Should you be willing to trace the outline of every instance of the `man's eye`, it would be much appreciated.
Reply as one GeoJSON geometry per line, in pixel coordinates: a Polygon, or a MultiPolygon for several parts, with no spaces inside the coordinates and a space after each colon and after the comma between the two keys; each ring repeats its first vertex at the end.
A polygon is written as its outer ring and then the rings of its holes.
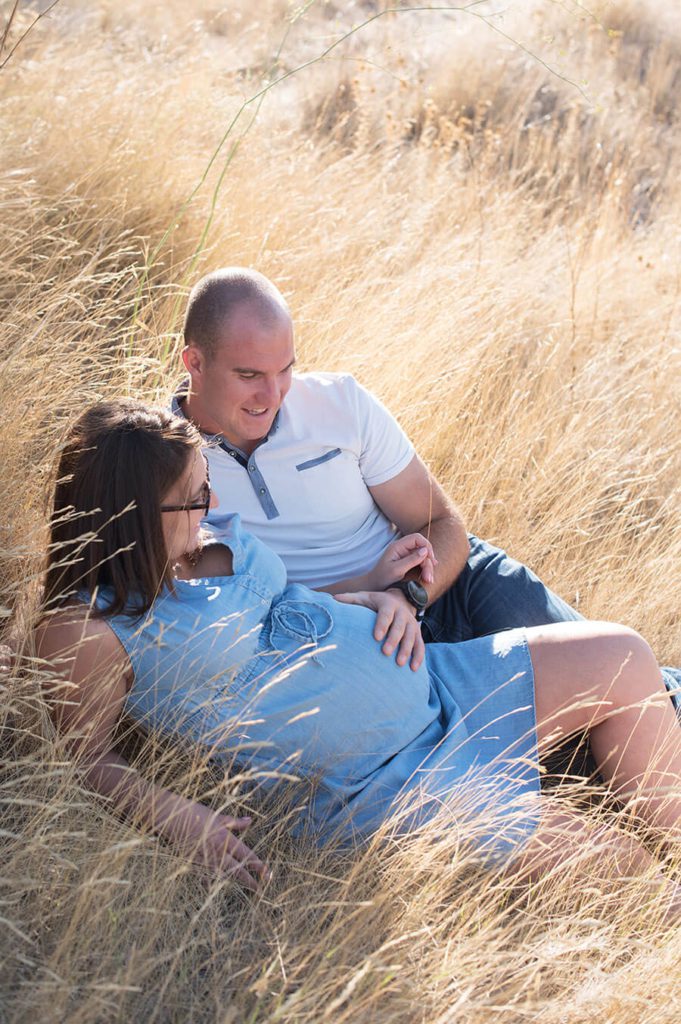
{"type": "Polygon", "coordinates": [[[255,379],[256,375],[253,373],[243,373],[239,375],[242,380],[251,380],[255,379]]]}

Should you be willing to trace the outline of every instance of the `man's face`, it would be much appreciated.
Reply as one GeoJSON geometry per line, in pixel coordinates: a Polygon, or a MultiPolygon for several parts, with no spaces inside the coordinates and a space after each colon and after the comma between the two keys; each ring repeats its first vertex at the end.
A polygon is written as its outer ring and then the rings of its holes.
{"type": "Polygon", "coordinates": [[[187,412],[206,433],[221,433],[237,447],[249,454],[267,434],[290,387],[295,356],[292,326],[289,318],[283,316],[274,325],[264,326],[258,316],[246,305],[236,310],[218,342],[214,354],[209,358],[192,346],[186,349],[183,358],[192,378],[192,389],[187,412]]]}

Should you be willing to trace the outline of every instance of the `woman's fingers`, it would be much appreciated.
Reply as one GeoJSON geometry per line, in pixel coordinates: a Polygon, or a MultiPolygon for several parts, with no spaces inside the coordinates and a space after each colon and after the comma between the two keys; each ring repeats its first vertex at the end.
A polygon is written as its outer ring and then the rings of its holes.
{"type": "Polygon", "coordinates": [[[225,844],[224,849],[228,858],[238,862],[244,868],[246,868],[261,878],[267,877],[268,869],[265,863],[245,844],[235,836],[228,834],[225,844]]]}
{"type": "Polygon", "coordinates": [[[222,822],[225,828],[234,831],[242,831],[248,828],[252,822],[252,818],[249,816],[234,817],[227,815],[222,815],[222,822]]]}
{"type": "Polygon", "coordinates": [[[264,881],[268,880],[270,873],[268,867],[234,832],[245,830],[252,821],[249,816],[235,817],[216,813],[208,832],[204,834],[203,841],[193,850],[193,859],[219,875],[232,876],[236,878],[249,889],[254,890],[264,881]]]}
{"type": "Polygon", "coordinates": [[[255,874],[262,879],[268,875],[268,868],[253,851],[247,848],[243,851],[233,848],[229,850],[229,856],[236,860],[244,867],[255,874]]]}
{"type": "MultiPolygon", "coordinates": [[[[409,542],[408,546],[404,549],[406,553],[412,550],[418,553],[420,559],[415,564],[422,566],[422,574],[425,569],[432,577],[435,567],[438,563],[432,545],[429,540],[420,534],[414,534],[402,539],[409,542]]],[[[425,582],[432,582],[432,578],[427,580],[424,575],[425,582]]]]}
{"type": "Polygon", "coordinates": [[[424,584],[432,584],[434,581],[434,562],[430,556],[426,556],[420,564],[420,572],[421,578],[424,584]]]}
{"type": "Polygon", "coordinates": [[[423,566],[427,564],[432,567],[432,563],[428,555],[426,548],[415,548],[399,558],[391,561],[390,566],[390,574],[392,578],[391,582],[395,582],[403,578],[406,573],[412,569],[423,566]]]}
{"type": "Polygon", "coordinates": [[[244,867],[242,863],[235,859],[227,856],[224,859],[220,869],[221,876],[235,878],[245,887],[251,891],[257,891],[260,886],[260,881],[244,867]]]}
{"type": "Polygon", "coordinates": [[[426,537],[419,533],[412,533],[398,539],[391,544],[394,557],[401,557],[414,549],[425,549],[428,555],[437,564],[432,546],[430,542],[426,537]]]}
{"type": "Polygon", "coordinates": [[[226,855],[223,860],[220,871],[224,875],[232,875],[253,890],[258,888],[270,878],[270,870],[255,857],[255,863],[236,856],[226,855]]]}
{"type": "Polygon", "coordinates": [[[251,891],[256,891],[259,887],[259,881],[251,876],[243,867],[237,867],[233,874],[242,884],[251,891]]]}

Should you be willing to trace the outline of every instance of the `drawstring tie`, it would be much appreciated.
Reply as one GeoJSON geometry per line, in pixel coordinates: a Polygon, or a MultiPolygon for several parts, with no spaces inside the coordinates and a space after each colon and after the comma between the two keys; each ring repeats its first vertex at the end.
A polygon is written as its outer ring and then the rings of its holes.
{"type": "MultiPolygon", "coordinates": [[[[327,608],[315,602],[287,600],[279,602],[271,611],[271,635],[278,632],[298,642],[300,646],[309,646],[316,647],[332,631],[334,623],[333,618],[327,608]]],[[[321,664],[320,659],[312,653],[311,659],[321,664]]]]}

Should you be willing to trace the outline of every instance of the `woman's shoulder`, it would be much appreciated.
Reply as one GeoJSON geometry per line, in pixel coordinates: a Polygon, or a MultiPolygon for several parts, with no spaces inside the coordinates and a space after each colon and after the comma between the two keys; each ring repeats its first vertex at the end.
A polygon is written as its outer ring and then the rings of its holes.
{"type": "Polygon", "coordinates": [[[36,646],[40,667],[41,689],[59,733],[72,734],[77,748],[108,746],[115,724],[123,710],[133,677],[130,663],[121,645],[105,619],[93,614],[88,605],[73,602],[52,611],[39,622],[35,630],[36,646]]]}
{"type": "Polygon", "coordinates": [[[58,674],[75,682],[102,671],[120,670],[127,675],[129,668],[129,660],[120,642],[104,617],[94,614],[90,606],[80,601],[73,601],[52,610],[40,619],[34,630],[35,645],[38,658],[50,665],[58,674]]]}

